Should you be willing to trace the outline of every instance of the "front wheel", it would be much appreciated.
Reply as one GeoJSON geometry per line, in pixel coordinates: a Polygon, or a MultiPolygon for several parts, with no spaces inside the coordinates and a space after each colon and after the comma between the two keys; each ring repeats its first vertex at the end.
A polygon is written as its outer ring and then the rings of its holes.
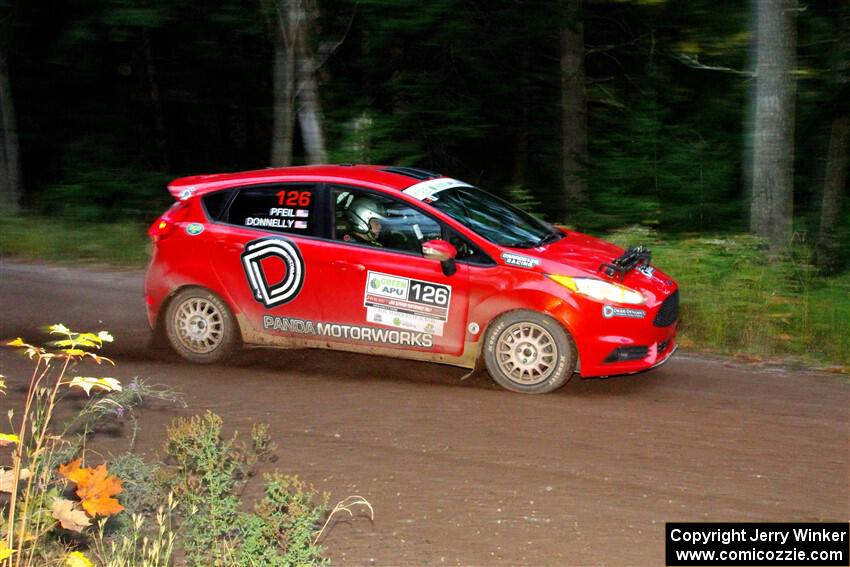
{"type": "Polygon", "coordinates": [[[492,378],[506,389],[521,393],[537,394],[551,392],[563,386],[571,378],[576,366],[577,354],[574,342],[567,331],[555,319],[534,311],[519,310],[506,313],[495,320],[490,326],[485,337],[485,363],[492,378]]]}
{"type": "Polygon", "coordinates": [[[172,348],[182,357],[196,363],[214,363],[223,360],[233,352],[236,342],[237,329],[234,317],[225,302],[215,294],[203,288],[193,287],[182,290],[169,302],[165,315],[165,334],[172,348]]]}

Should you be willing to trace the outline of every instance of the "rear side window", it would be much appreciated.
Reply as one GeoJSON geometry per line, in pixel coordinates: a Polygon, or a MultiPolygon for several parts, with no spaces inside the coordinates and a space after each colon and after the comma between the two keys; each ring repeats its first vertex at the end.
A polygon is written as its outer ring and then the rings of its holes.
{"type": "Polygon", "coordinates": [[[243,188],[239,190],[228,209],[226,222],[247,228],[308,236],[313,236],[318,233],[317,200],[316,186],[312,184],[289,184],[281,185],[243,188]]]}
{"type": "Polygon", "coordinates": [[[219,191],[202,196],[202,202],[207,215],[212,221],[219,221],[226,205],[232,193],[232,190],[228,189],[227,190],[219,191]]]}

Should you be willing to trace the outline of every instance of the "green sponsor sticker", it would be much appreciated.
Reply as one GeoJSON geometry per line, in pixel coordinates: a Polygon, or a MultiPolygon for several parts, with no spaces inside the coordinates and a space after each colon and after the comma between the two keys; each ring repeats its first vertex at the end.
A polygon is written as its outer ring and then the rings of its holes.
{"type": "Polygon", "coordinates": [[[201,234],[204,230],[204,225],[200,223],[191,223],[186,226],[186,233],[193,236],[201,234]]]}

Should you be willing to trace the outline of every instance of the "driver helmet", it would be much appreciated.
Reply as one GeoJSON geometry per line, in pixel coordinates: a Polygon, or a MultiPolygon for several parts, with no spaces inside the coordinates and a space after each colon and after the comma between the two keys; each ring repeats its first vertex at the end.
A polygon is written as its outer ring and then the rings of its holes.
{"type": "Polygon", "coordinates": [[[352,201],[347,210],[347,215],[352,227],[353,231],[363,234],[370,233],[370,228],[369,224],[372,219],[377,219],[382,222],[387,218],[384,213],[382,206],[369,197],[359,196],[352,201]]]}

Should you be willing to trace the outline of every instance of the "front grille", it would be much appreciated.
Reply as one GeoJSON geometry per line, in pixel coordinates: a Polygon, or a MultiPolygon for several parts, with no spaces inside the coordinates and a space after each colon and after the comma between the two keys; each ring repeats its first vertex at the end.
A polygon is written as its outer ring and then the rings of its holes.
{"type": "Polygon", "coordinates": [[[662,303],[657,313],[653,322],[653,325],[657,327],[666,327],[671,325],[677,321],[679,314],[679,291],[677,290],[666,299],[662,303]]]}
{"type": "Polygon", "coordinates": [[[647,357],[649,353],[649,348],[645,346],[630,346],[626,347],[619,347],[613,350],[604,361],[604,363],[624,362],[625,361],[640,360],[647,357]]]}

